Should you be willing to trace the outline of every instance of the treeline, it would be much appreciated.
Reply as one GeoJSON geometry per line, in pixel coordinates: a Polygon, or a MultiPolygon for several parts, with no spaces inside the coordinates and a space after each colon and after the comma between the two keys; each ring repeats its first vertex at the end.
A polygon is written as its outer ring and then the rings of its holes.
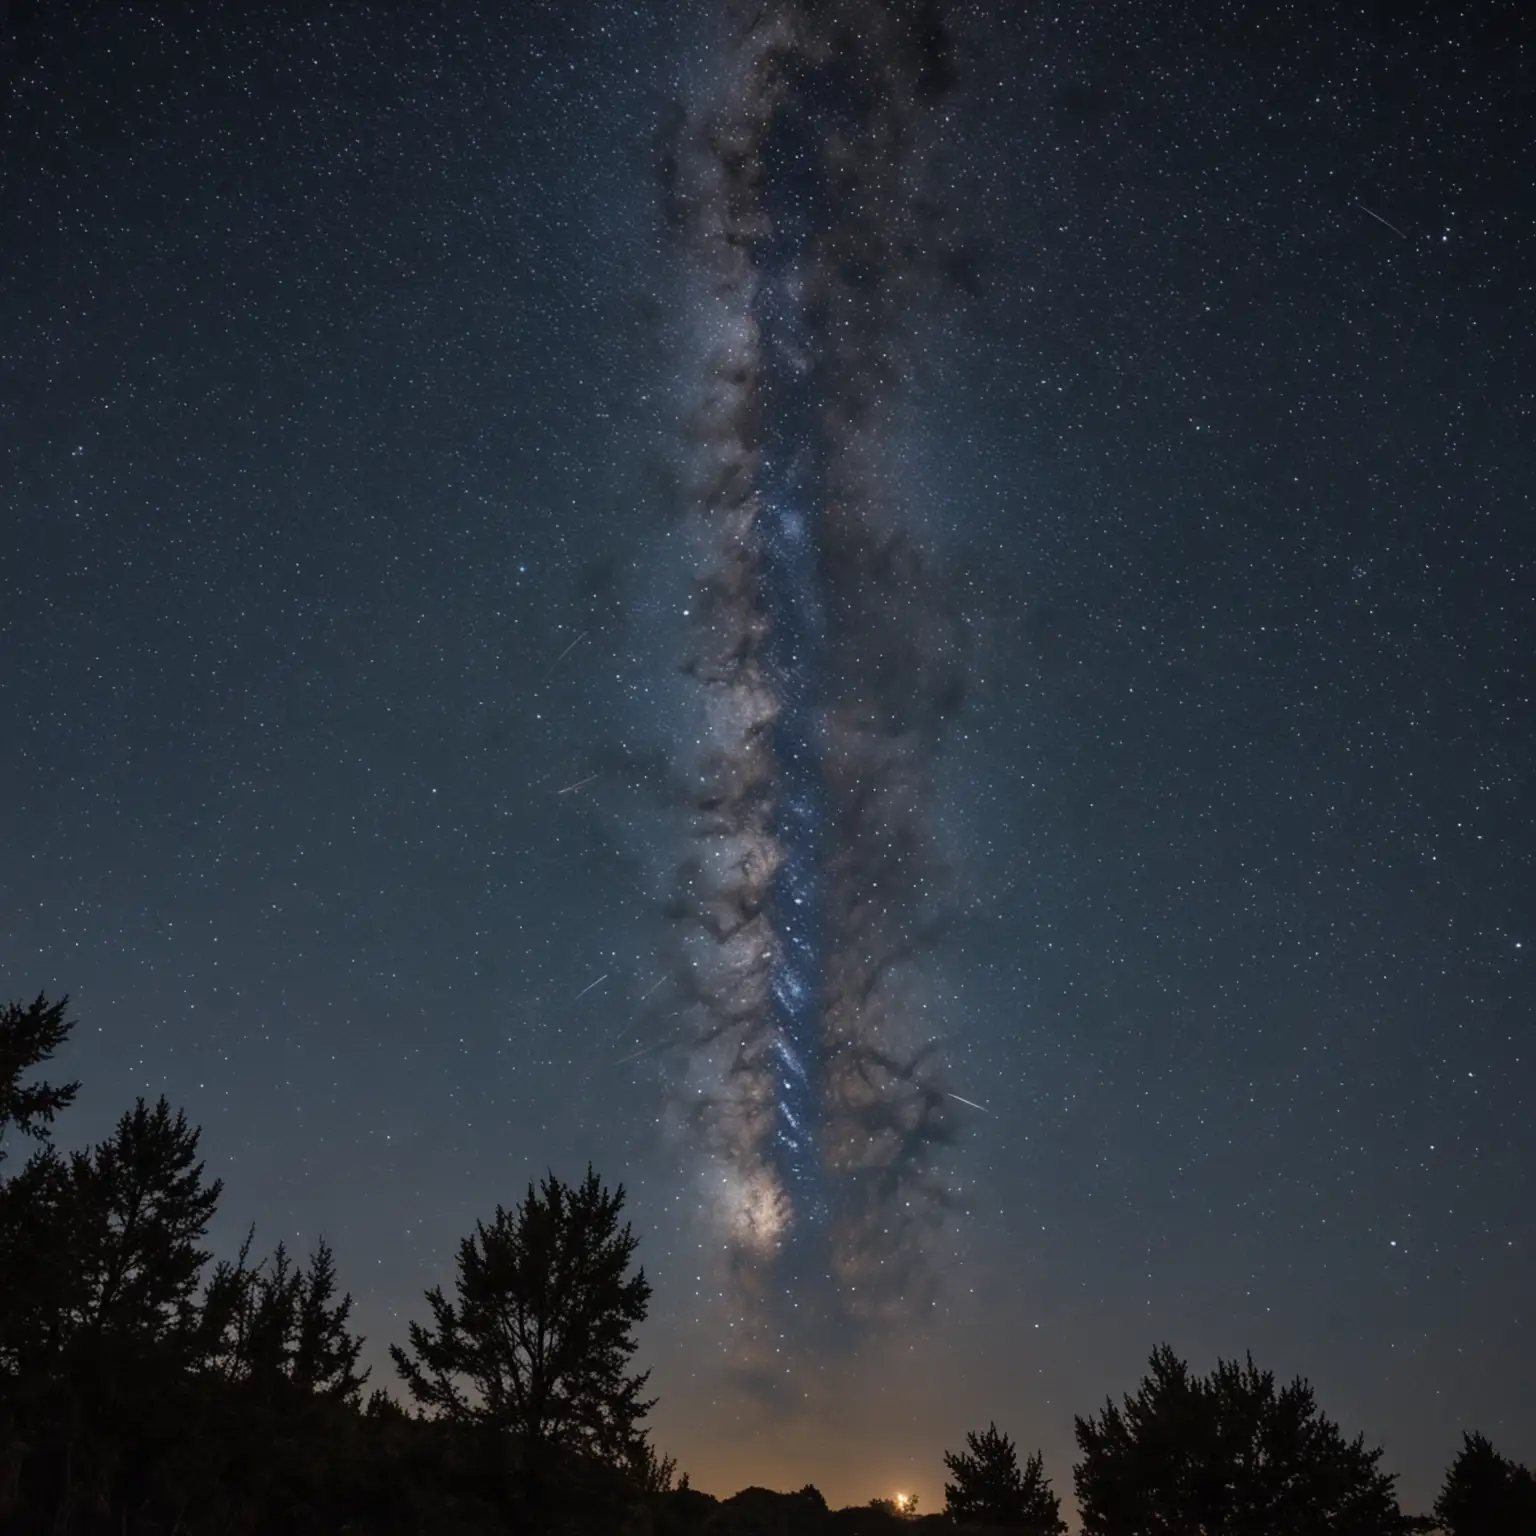
{"type": "MultiPolygon", "coordinates": [[[[1157,1348],[1137,1392],[1074,1424],[1080,1454],[1072,1475],[1084,1533],[1091,1536],[1390,1536],[1394,1533],[1444,1531],[1450,1536],[1536,1536],[1536,1481],[1528,1469],[1500,1455],[1482,1435],[1469,1434],[1447,1473],[1431,1517],[1407,1515],[1399,1508],[1394,1475],[1380,1470],[1381,1448],[1367,1448],[1363,1435],[1350,1440],[1318,1409],[1311,1387],[1301,1379],[1284,1386],[1252,1362],[1219,1362],[1209,1377],[1197,1378],[1167,1345],[1157,1348]]],[[[945,1483],[946,1513],[954,1523],[1049,1536],[1064,1536],[1066,1526],[1038,1452],[1020,1469],[1013,1442],[993,1425],[967,1435],[965,1450],[943,1456],[953,1481],[945,1483]]]]}
{"type": "MultiPolygon", "coordinates": [[[[65,1003],[41,998],[0,1008],[0,1532],[63,1536],[263,1536],[269,1533],[628,1536],[870,1536],[918,1526],[1063,1535],[1060,1506],[1037,1453],[1020,1466],[1012,1441],[992,1424],[946,1455],[945,1513],[921,1515],[910,1497],[832,1512],[814,1487],[789,1495],[751,1488],[723,1502],[695,1490],[651,1445],[642,1423],[653,1403],[631,1361],[651,1293],[623,1214],[624,1190],[608,1190],[591,1170],[575,1185],[548,1176],[510,1210],[500,1207],[459,1244],[452,1294],[435,1287],[390,1357],[412,1409],[369,1385],[329,1247],[253,1258],[254,1233],[233,1260],[214,1261],[203,1244],[223,1187],[205,1176],[197,1129],[164,1101],[135,1103],[100,1145],[64,1155],[50,1135],[78,1088],[37,1078],[72,1030],[65,1003]],[[7,1162],[15,1137],[28,1137],[29,1155],[7,1162]]],[[[1441,1527],[1452,1536],[1536,1536],[1536,1486],[1530,1472],[1471,1435],[1448,1473],[1432,1519],[1404,1516],[1376,1451],[1344,1438],[1301,1381],[1282,1387],[1248,1360],[1199,1379],[1163,1347],[1136,1395],[1078,1422],[1074,1485],[1087,1536],[1378,1536],[1441,1527]]]]}
{"type": "Polygon", "coordinates": [[[627,1369],[650,1293],[643,1272],[631,1269],[636,1239],[620,1218],[625,1193],[606,1190],[592,1173],[573,1187],[549,1177],[511,1212],[501,1208],[460,1245],[454,1295],[434,1289],[393,1359],[416,1413],[366,1384],[349,1296],[341,1292],[327,1245],[299,1261],[282,1246],[257,1260],[250,1236],[235,1259],[215,1262],[203,1244],[223,1190],[201,1161],[198,1130],[165,1102],[138,1102],[99,1146],[63,1155],[49,1135],[79,1087],[35,1079],[72,1030],[64,999],[0,1008],[0,1532],[87,1536],[200,1536],[204,1533],[616,1532],[653,1529],[649,1504],[674,1484],[674,1466],[653,1452],[643,1429],[645,1376],[627,1369]],[[10,1155],[18,1135],[35,1144],[25,1161],[10,1155]]]}

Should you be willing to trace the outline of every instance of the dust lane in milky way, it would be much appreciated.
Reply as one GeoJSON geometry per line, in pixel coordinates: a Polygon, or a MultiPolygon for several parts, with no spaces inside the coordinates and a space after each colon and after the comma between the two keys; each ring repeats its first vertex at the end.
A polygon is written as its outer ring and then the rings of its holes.
{"type": "Polygon", "coordinates": [[[688,1088],[694,1123],[725,1170],[716,1187],[741,1293],[769,1307],[862,1316],[921,1299],[922,1242],[944,1203],[933,1154],[951,1132],[933,1049],[926,1045],[911,961],[932,934],[943,879],[926,824],[927,764],[959,696],[960,648],[939,575],[911,536],[884,462],[891,443],[890,407],[900,386],[904,315],[916,295],[940,284],[947,229],[924,180],[930,158],[925,126],[945,84],[945,37],[921,8],[861,3],[756,12],[736,30],[722,89],[684,127],[673,191],[700,270],[705,390],[696,416],[692,492],[700,575],[690,669],[703,685],[707,723],[695,791],[696,837],[682,871],[683,948],[698,1018],[688,1088]]]}

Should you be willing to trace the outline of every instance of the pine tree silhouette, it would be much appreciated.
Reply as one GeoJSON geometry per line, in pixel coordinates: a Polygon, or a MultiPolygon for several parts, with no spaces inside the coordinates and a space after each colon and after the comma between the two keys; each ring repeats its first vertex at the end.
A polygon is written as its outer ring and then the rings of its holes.
{"type": "Polygon", "coordinates": [[[1181,1536],[1195,1529],[1216,1536],[1285,1531],[1293,1536],[1387,1536],[1417,1527],[1400,1513],[1393,1490],[1394,1476],[1379,1471],[1380,1450],[1366,1450],[1362,1436],[1347,1442],[1336,1425],[1318,1412],[1310,1386],[1300,1380],[1277,1390],[1273,1373],[1259,1371],[1253,1363],[1219,1362],[1211,1377],[1197,1379],[1166,1344],[1155,1351],[1139,1391],[1120,1408],[1109,1402],[1100,1416],[1075,1419],[1081,1457],[1074,1474],[1085,1536],[1181,1536]]]}
{"type": "Polygon", "coordinates": [[[80,1085],[76,1082],[55,1086],[45,1082],[22,1083],[22,1077],[51,1058],[66,1040],[75,1022],[66,1018],[67,996],[50,1005],[42,993],[30,1004],[9,1003],[0,1008],[0,1164],[6,1159],[5,1141],[8,1130],[13,1127],[27,1135],[45,1139],[55,1116],[72,1102],[80,1085]]]}
{"type": "Polygon", "coordinates": [[[197,1158],[200,1132],[162,1098],[150,1109],[142,1098],[119,1121],[114,1134],[89,1153],[74,1153],[69,1160],[69,1217],[74,1224],[73,1247],[80,1274],[71,1308],[74,1333],[98,1342],[113,1337],[163,1342],[195,1324],[194,1295],[209,1254],[200,1245],[222,1192],[222,1181],[203,1182],[204,1164],[197,1158]]]}
{"type": "Polygon", "coordinates": [[[1473,1433],[1463,1435],[1463,1446],[1448,1470],[1433,1511],[1449,1536],[1527,1536],[1536,1531],[1536,1478],[1529,1469],[1499,1454],[1484,1435],[1473,1433]]]}
{"type": "Polygon", "coordinates": [[[266,1262],[249,1264],[254,1232],[248,1233],[235,1261],[216,1265],[207,1283],[202,1304],[202,1350],[206,1366],[226,1381],[244,1384],[261,1402],[296,1401],[315,1396],[356,1404],[368,1372],[356,1371],[363,1340],[348,1331],[353,1298],[346,1294],[337,1301],[334,1259],[329,1245],[321,1238],[305,1270],[297,1269],[282,1242],[266,1262]]]}
{"type": "Polygon", "coordinates": [[[1043,1458],[1038,1452],[1029,1457],[1021,1473],[1013,1441],[990,1422],[986,1432],[967,1432],[967,1451],[957,1453],[945,1452],[942,1460],[956,1481],[945,1483],[946,1513],[959,1523],[1013,1527],[1043,1536],[1063,1536],[1067,1528],[1060,1515],[1059,1501],[1043,1472],[1043,1458]]]}
{"type": "Polygon", "coordinates": [[[635,1346],[632,1330],[645,1318],[651,1288],[642,1271],[627,1273],[638,1242],[627,1225],[618,1225],[625,1190],[606,1191],[589,1166],[582,1184],[567,1187],[551,1174],[510,1213],[498,1205],[491,1223],[482,1223],[459,1245],[455,1301],[436,1288],[426,1293],[432,1322],[409,1324],[409,1351],[393,1345],[390,1353],[413,1398],[429,1411],[450,1421],[483,1425],[506,1431],[527,1447],[558,1445],[586,1452],[618,1466],[632,1463],[642,1432],[638,1423],[653,1404],[641,1397],[648,1375],[626,1373],[635,1346]]]}

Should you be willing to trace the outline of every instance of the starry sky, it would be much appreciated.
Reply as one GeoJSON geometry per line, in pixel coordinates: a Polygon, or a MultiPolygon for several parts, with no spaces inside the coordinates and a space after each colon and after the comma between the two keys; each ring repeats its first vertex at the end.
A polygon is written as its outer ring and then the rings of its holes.
{"type": "Polygon", "coordinates": [[[659,1440],[706,1490],[816,1482],[835,1504],[909,1488],[941,1505],[941,1451],[993,1418],[1070,1489],[1071,1418],[1132,1387],[1161,1339],[1204,1369],[1233,1354],[1312,1380],[1324,1411],[1385,1449],[1409,1508],[1427,1507],[1464,1428],[1529,1461],[1536,1414],[1522,1362],[1536,1354],[1536,1049],[1529,1040],[1536,887],[1531,807],[1536,364],[1530,354],[1533,29],[1518,5],[959,5],[937,157],[966,251],[962,280],[903,318],[885,470],[966,634],[966,697],[934,756],[928,818],[946,870],[943,933],[912,967],[944,1062],[954,1137],[938,1164],[954,1205],[927,1245],[937,1296],[823,1359],[794,1358],[775,1397],[741,1391],[717,1244],[700,1213],[698,1154],[674,1129],[680,1048],[653,1001],[678,963],[666,897],[680,857],[675,775],[697,728],[679,672],[697,563],[679,507],[677,456],[698,391],[688,269],[657,175],[670,126],[715,70],[722,26],[711,5],[10,0],[0,30],[0,906],[0,981],[7,996],[70,993],[79,1028],[65,1065],[85,1083],[60,1139],[98,1137],[135,1095],[167,1095],[203,1127],[209,1170],[227,1181],[216,1244],[332,1241],[376,1367],[449,1266],[455,1240],[547,1168],[623,1180],[657,1298],[643,1337],[659,1440]]]}

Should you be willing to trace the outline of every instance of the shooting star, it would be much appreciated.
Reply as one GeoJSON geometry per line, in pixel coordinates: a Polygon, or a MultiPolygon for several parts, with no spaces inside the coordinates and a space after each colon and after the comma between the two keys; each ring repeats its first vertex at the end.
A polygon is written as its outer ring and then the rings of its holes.
{"type": "Polygon", "coordinates": [[[677,1037],[669,1036],[660,1040],[641,1047],[616,1061],[613,1065],[624,1065],[661,1050],[675,1043],[677,1037]]]}
{"type": "Polygon", "coordinates": [[[575,791],[594,781],[600,775],[593,773],[558,790],[556,796],[562,796],[575,791]]]}
{"type": "MultiPolygon", "coordinates": [[[[643,1009],[632,1018],[621,1026],[608,1043],[610,1046],[616,1044],[630,1036],[644,1021],[647,1015],[643,1009]]],[[[669,979],[664,973],[641,997],[639,1001],[643,1003],[659,989],[669,979]]]]}
{"type": "Polygon", "coordinates": [[[540,684],[547,681],[561,661],[578,645],[588,637],[591,632],[582,632],[575,637],[552,661],[539,680],[540,684]]]}
{"type": "Polygon", "coordinates": [[[605,981],[609,978],[610,973],[605,973],[582,989],[572,1000],[573,1002],[579,1000],[605,981]]]}
{"type": "Polygon", "coordinates": [[[1374,219],[1402,238],[1406,239],[1410,238],[1406,233],[1388,220],[1373,211],[1357,200],[1355,200],[1355,205],[1374,219]]]}
{"type": "Polygon", "coordinates": [[[954,1099],[985,1114],[990,1115],[992,1112],[985,1107],[956,1093],[950,1092],[947,1097],[954,1099]]]}

